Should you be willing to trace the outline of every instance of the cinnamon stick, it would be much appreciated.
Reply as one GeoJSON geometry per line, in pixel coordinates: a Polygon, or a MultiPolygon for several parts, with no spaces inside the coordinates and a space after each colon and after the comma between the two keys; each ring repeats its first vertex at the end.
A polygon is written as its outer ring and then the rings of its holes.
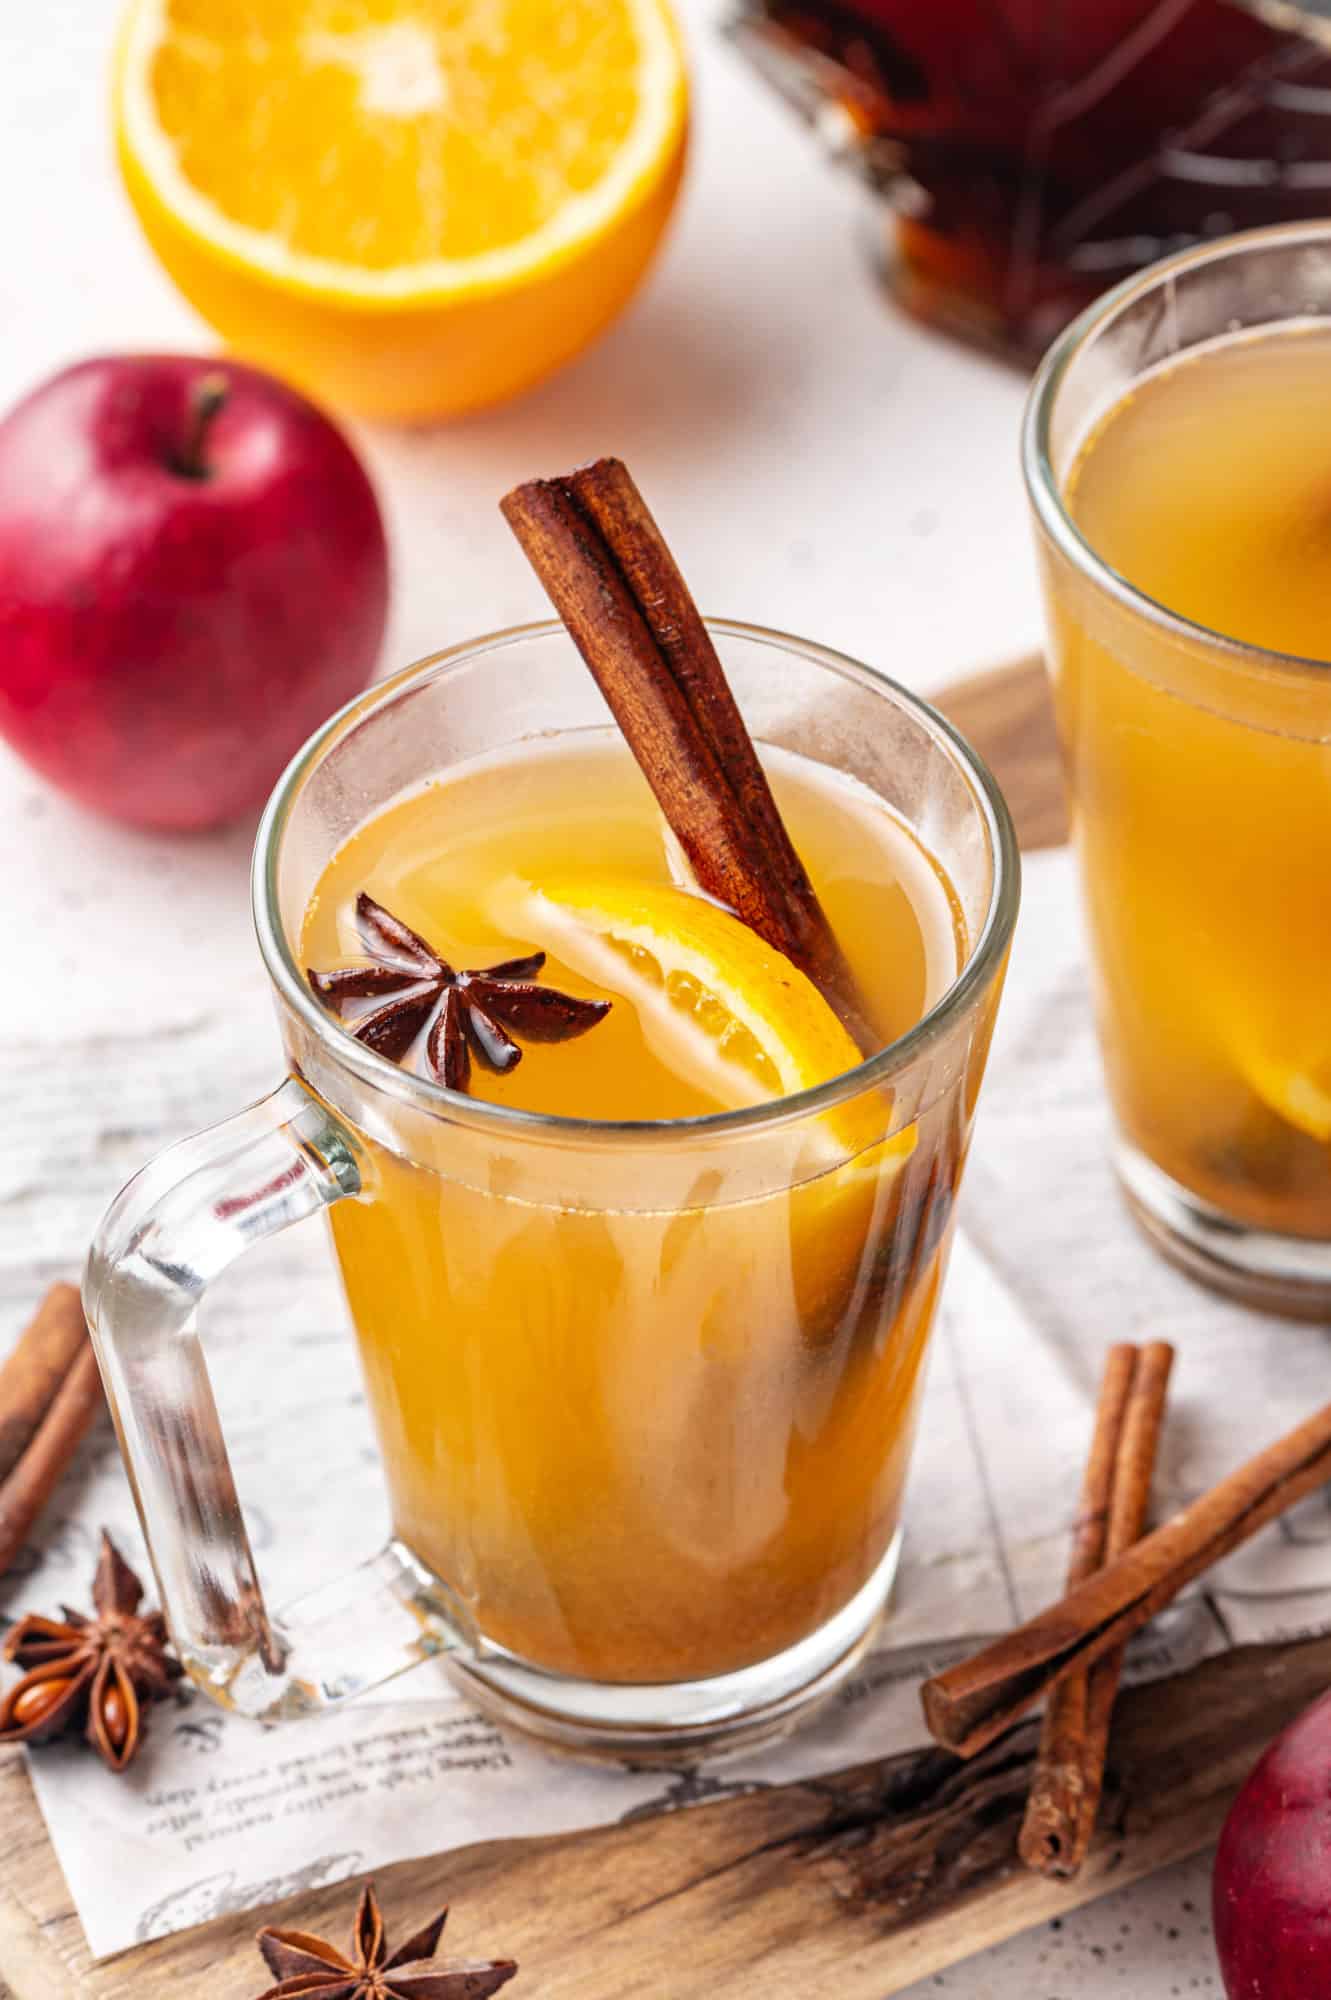
{"type": "Polygon", "coordinates": [[[12,1352],[0,1366],[0,1484],[9,1476],[31,1442],[60,1385],[88,1337],[77,1286],[64,1282],[51,1285],[12,1352]]]}
{"type": "Polygon", "coordinates": [[[1192,1581],[1287,1510],[1331,1480],[1331,1405],[1327,1405],[1037,1616],[971,1658],[924,1684],[922,1695],[926,1723],[937,1741],[960,1756],[971,1756],[1001,1734],[1067,1674],[1085,1668],[1117,1650],[1192,1581]]]}
{"type": "MultiPolygon", "coordinates": [[[[1144,1528],[1162,1417],[1174,1351],[1167,1343],[1152,1343],[1140,1351],[1125,1343],[1109,1350],[1068,1577],[1070,1589],[1136,1542],[1144,1528]]],[[[1086,1671],[1070,1672],[1052,1688],[1047,1705],[1034,1774],[1018,1846],[1026,1865],[1048,1875],[1070,1879],[1081,1869],[1093,1833],[1102,1792],[1110,1721],[1122,1667],[1121,1647],[1086,1671]]]]}
{"type": "MultiPolygon", "coordinates": [[[[1026,1865],[1048,1873],[1062,1858],[1080,1818],[1084,1777],[1088,1686],[1086,1674],[1070,1674],[1052,1690],[1046,1708],[1025,1817],[1018,1845],[1026,1865]]],[[[1073,1588],[1103,1566],[1121,1436],[1138,1360],[1137,1347],[1126,1343],[1112,1346],[1106,1359],[1067,1572],[1067,1587],[1073,1588]]]]}
{"type": "Polygon", "coordinates": [[[764,863],[779,890],[795,958],[810,965],[817,984],[835,987],[849,975],[829,923],[786,827],[710,635],[661,531],[625,466],[619,459],[604,458],[574,472],[569,479],[571,494],[595,523],[641,609],[646,622],[734,794],[764,863]]]}
{"type": "MultiPolygon", "coordinates": [[[[1142,1350],[1125,1424],[1107,1543],[1107,1558],[1112,1560],[1129,1550],[1143,1535],[1149,1512],[1152,1481],[1175,1352],[1170,1343],[1150,1343],[1142,1350]]],[[[1099,1811],[1113,1708],[1117,1697],[1126,1647],[1121,1645],[1093,1664],[1088,1673],[1087,1730],[1081,1816],[1062,1872],[1075,1875],[1086,1856],[1099,1811]]]]}
{"type": "Polygon", "coordinates": [[[65,1376],[21,1459],[0,1487],[0,1575],[4,1575],[73,1458],[75,1452],[102,1407],[102,1386],[95,1355],[85,1336],[85,1343],[65,1376]]]}
{"type": "Polygon", "coordinates": [[[819,986],[866,1052],[878,1045],[848,965],[792,843],[704,622],[656,524],[622,461],[603,459],[563,477],[525,482],[502,499],[502,511],[594,677],[702,887],[802,969],[819,986]]]}

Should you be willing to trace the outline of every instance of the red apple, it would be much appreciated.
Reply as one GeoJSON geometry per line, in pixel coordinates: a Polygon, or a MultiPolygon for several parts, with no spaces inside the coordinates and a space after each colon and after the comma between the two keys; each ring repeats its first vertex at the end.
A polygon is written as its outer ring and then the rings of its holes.
{"type": "Polygon", "coordinates": [[[0,421],[0,733],[39,772],[86,806],[149,828],[201,828],[227,820],[260,802],[290,755],[317,724],[368,681],[382,640],[388,593],[387,543],[373,489],[345,437],[313,404],[269,375],[231,361],[150,355],[97,358],[69,368],[32,393],[0,421]]]}
{"type": "Polygon", "coordinates": [[[1213,1920],[1224,1985],[1229,2000],[1318,2000],[1331,1994],[1331,1697],[1328,1693],[1295,1720],[1262,1756],[1232,1807],[1221,1836],[1214,1871],[1213,1920]]]}

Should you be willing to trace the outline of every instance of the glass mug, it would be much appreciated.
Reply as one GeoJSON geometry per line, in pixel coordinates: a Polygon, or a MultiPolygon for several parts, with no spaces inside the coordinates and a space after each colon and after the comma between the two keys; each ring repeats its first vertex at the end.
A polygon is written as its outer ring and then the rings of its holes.
{"type": "Polygon", "coordinates": [[[1047,606],[1049,657],[1088,920],[1100,1037],[1116,1123],[1115,1166],[1133,1212],[1157,1245],[1189,1273],[1252,1305],[1319,1320],[1331,1314],[1331,1148],[1281,1115],[1261,1075],[1319,1057],[1331,1046],[1325,1015],[1326,920],[1331,916],[1331,647],[1325,663],[1266,651],[1184,618],[1135,588],[1097,554],[1066,508],[1063,488],[1083,444],[1104,416],[1153,371],[1222,337],[1331,322],[1331,223],[1301,223],[1246,233],[1166,260],[1107,296],[1069,329],[1049,354],[1028,399],[1023,455],[1047,606]]]}
{"type": "Polygon", "coordinates": [[[343,1030],[310,993],[295,953],[309,897],[329,857],[378,808],[442,770],[545,734],[606,727],[603,700],[561,626],[532,625],[452,649],[373,688],[330,721],[295,759],[268,805],[257,839],[252,889],[259,942],[274,989],[290,1074],[267,1100],[162,1155],[123,1190],[100,1226],[85,1275],[85,1305],[174,1642],[194,1681],[226,1707],[266,1721],[321,1710],[440,1653],[487,1710],[567,1748],[643,1756],[730,1745],[784,1726],[852,1669],[887,1599],[897,1559],[901,1495],[953,1207],[1018,904],[1018,861],[1007,809],[985,768],[943,719],[879,674],[821,648],[736,623],[711,626],[755,736],[852,773],[906,816],[947,871],[961,905],[970,951],[952,987],[908,1034],[845,1076],[794,1098],[700,1118],[614,1125],[531,1113],[458,1095],[379,1056],[343,1030]],[[377,1558],[270,1615],[255,1570],[194,1319],[202,1291],[246,1246],[326,1207],[358,1338],[392,1506],[394,1536],[377,1558]],[[829,1164],[827,1133],[851,1129],[855,1154],[829,1164]]]}

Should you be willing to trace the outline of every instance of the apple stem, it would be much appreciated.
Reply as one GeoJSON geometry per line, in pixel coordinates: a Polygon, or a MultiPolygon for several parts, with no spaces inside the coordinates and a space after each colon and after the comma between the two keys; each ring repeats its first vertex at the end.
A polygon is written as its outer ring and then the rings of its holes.
{"type": "Polygon", "coordinates": [[[207,479],[210,470],[204,459],[206,441],[214,419],[227,401],[230,391],[229,379],[221,372],[211,372],[197,380],[190,392],[188,429],[183,447],[176,462],[176,469],[185,477],[197,480],[207,479]]]}

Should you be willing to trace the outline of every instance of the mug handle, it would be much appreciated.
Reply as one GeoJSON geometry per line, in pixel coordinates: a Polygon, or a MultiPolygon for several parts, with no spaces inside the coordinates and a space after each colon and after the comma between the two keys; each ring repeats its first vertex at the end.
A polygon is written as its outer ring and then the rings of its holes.
{"type": "Polygon", "coordinates": [[[205,1288],[248,1247],[361,1190],[358,1141],[297,1078],[289,1078],[270,1096],[221,1124],[164,1151],[124,1188],[104,1217],[90,1250],[82,1291],[87,1319],[176,1652],[195,1683],[227,1709],[268,1722],[327,1709],[466,1641],[460,1609],[403,1545],[392,1540],[377,1556],[270,1616],[256,1571],[194,1316],[205,1288]]]}

